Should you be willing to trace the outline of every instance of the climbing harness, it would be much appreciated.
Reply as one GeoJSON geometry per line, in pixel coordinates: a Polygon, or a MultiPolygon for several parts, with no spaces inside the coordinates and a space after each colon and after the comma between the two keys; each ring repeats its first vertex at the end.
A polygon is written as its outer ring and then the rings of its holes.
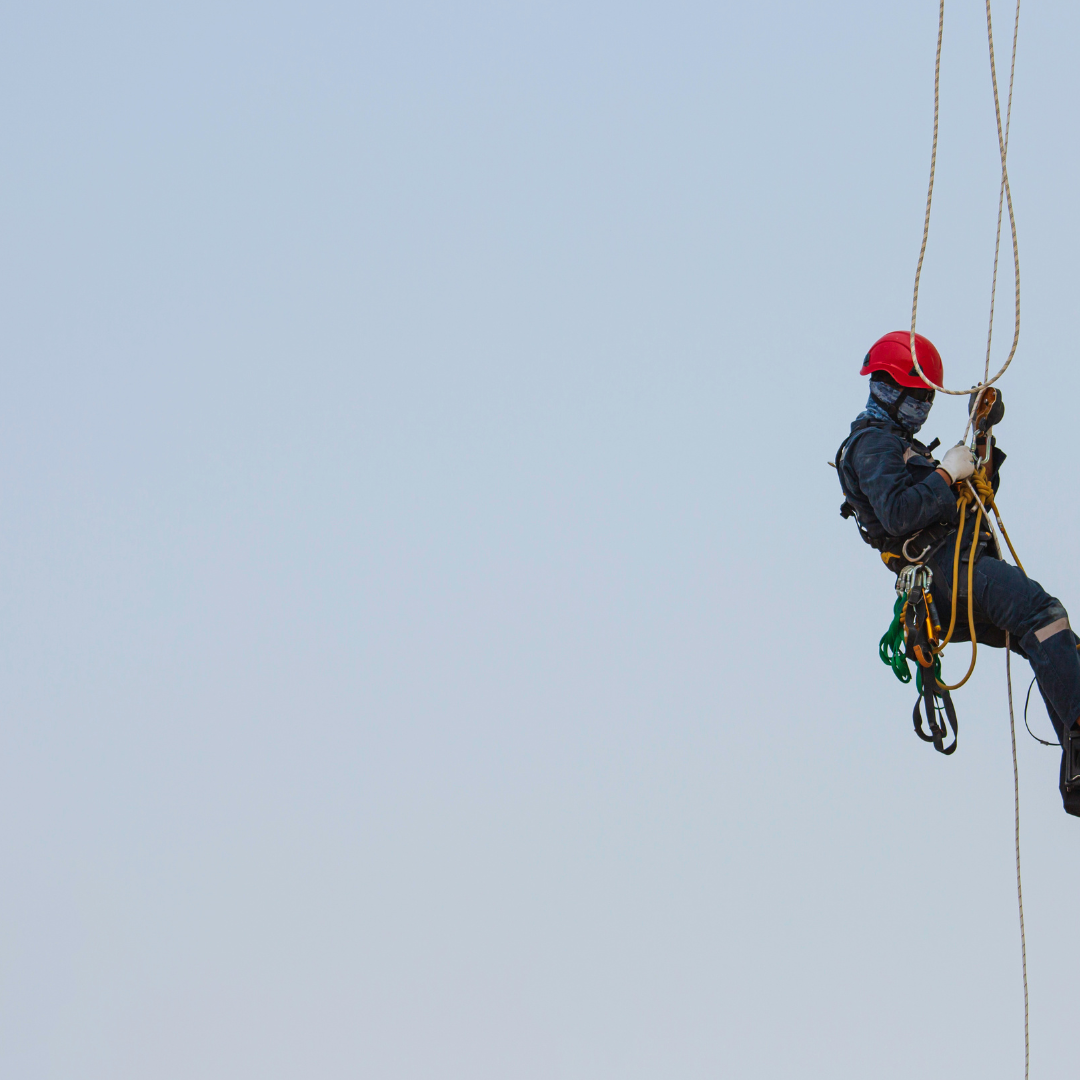
{"type": "Polygon", "coordinates": [[[974,566],[983,548],[992,542],[1000,556],[1000,547],[988,519],[991,508],[1016,564],[1023,570],[997,508],[993,488],[985,470],[992,459],[993,447],[990,420],[1003,416],[997,391],[989,387],[975,409],[975,437],[985,439],[986,451],[970,481],[960,488],[957,500],[959,518],[953,550],[951,599],[949,629],[943,633],[932,593],[933,573],[926,561],[939,550],[952,530],[942,526],[926,528],[902,540],[879,544],[882,560],[887,566],[895,559],[900,567],[896,583],[897,598],[892,623],[879,643],[879,655],[903,683],[911,680],[906,661],[913,658],[919,665],[919,674],[932,676],[920,680],[913,719],[916,733],[942,753],[953,753],[956,745],[956,714],[949,694],[969,681],[976,665],[978,644],[974,608],[974,566]],[[960,569],[969,510],[974,503],[976,507],[967,558],[967,624],[973,651],[967,672],[960,681],[949,686],[941,678],[940,656],[956,632],[960,589],[960,569]],[[942,738],[947,733],[938,719],[942,714],[951,723],[953,740],[948,750],[943,749],[942,738]],[[926,731],[921,724],[920,699],[926,714],[926,731]]]}

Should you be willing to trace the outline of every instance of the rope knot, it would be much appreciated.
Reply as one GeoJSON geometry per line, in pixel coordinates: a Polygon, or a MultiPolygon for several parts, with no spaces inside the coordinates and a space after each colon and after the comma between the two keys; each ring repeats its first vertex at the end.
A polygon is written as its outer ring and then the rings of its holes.
{"type": "MultiPolygon", "coordinates": [[[[994,492],[991,483],[986,474],[985,467],[981,467],[974,472],[969,479],[983,504],[989,509],[994,507],[994,492]]],[[[970,508],[974,502],[974,497],[971,490],[965,485],[959,489],[957,500],[957,510],[970,508]]]]}

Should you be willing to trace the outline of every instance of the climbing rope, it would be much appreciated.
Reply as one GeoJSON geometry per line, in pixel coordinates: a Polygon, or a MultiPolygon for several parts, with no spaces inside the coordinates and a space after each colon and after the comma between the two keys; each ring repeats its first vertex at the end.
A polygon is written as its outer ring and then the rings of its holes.
{"type": "MultiPolygon", "coordinates": [[[[984,383],[988,380],[995,307],[1003,205],[1006,192],[1007,175],[1003,166],[1002,178],[999,190],[999,204],[997,216],[997,225],[986,352],[984,368],[984,383]]],[[[1002,153],[1003,165],[1008,150],[1015,69],[1019,19],[1019,0],[1017,0],[1015,13],[1009,85],[1002,153]]],[[[987,0],[988,37],[992,78],[1000,138],[1000,121],[990,5],[987,0]]],[[[1015,353],[1019,330],[1019,283],[1017,282],[1017,304],[1011,357],[1015,353]]],[[[1010,222],[1012,226],[1014,263],[1018,262],[1015,227],[1010,200],[1010,222]]]]}
{"type": "MultiPolygon", "coordinates": [[[[1001,168],[995,249],[984,372],[982,381],[974,387],[964,390],[950,390],[931,381],[923,371],[917,356],[915,340],[919,287],[928,239],[938,144],[940,92],[940,68],[944,20],[944,0],[939,0],[939,18],[935,62],[933,143],[922,239],[914,283],[909,345],[914,368],[927,386],[953,396],[973,394],[961,442],[966,442],[986,390],[1004,374],[1016,354],[1020,327],[1020,277],[1016,223],[1007,170],[1007,153],[1011,116],[1020,9],[1020,0],[1016,0],[1006,118],[1003,126],[994,50],[991,5],[990,0],[985,0],[990,65],[1001,168]],[[1014,269],[1014,333],[1009,353],[1000,369],[991,378],[990,363],[1003,210],[1007,206],[1010,226],[1014,269]]],[[[1017,565],[1023,570],[994,502],[993,492],[983,465],[960,491],[960,521],[954,558],[952,616],[949,631],[936,651],[940,653],[955,630],[959,559],[967,507],[973,499],[978,505],[968,569],[968,617],[972,646],[972,656],[968,671],[960,682],[944,689],[952,690],[964,685],[973,672],[977,654],[972,593],[973,573],[980,527],[983,517],[993,531],[986,507],[991,507],[1017,565]]],[[[1029,1077],[1030,1052],[1029,1029],[1029,1005],[1020,857],[1019,788],[1010,656],[1010,635],[1006,633],[1006,671],[1014,781],[1014,799],[1016,871],[1024,998],[1025,1080],[1029,1077]]]]}
{"type": "Polygon", "coordinates": [[[1017,566],[1023,571],[1023,566],[1008,535],[996,504],[992,486],[983,467],[977,470],[960,491],[957,502],[960,517],[954,552],[950,627],[939,645],[935,646],[935,653],[940,654],[950,641],[955,630],[957,618],[958,576],[967,511],[972,502],[978,505],[972,537],[972,551],[968,560],[968,601],[967,608],[969,632],[972,645],[972,655],[968,671],[957,684],[949,686],[941,685],[942,689],[952,691],[960,688],[967,682],[974,670],[977,657],[977,642],[974,614],[973,585],[975,559],[974,555],[983,519],[990,523],[988,510],[992,509],[1005,540],[1017,566]]]}
{"type": "MultiPolygon", "coordinates": [[[[973,572],[976,559],[975,553],[981,521],[984,517],[993,531],[987,507],[992,509],[1010,552],[1017,566],[1026,573],[1005,528],[994,499],[994,492],[985,474],[985,468],[980,468],[962,490],[958,502],[961,514],[954,557],[952,599],[952,615],[949,632],[935,651],[941,653],[953,633],[956,617],[958,568],[966,507],[972,499],[977,503],[978,509],[969,557],[968,578],[968,615],[972,649],[972,656],[968,672],[961,681],[953,686],[942,686],[946,690],[955,690],[967,681],[975,667],[977,648],[973,609],[973,572]]],[[[1014,831],[1018,908],[1021,942],[1022,972],[1024,995],[1025,1080],[1029,1074],[1030,1045],[1029,1040],[1029,1001],[1026,956],[1026,943],[1023,908],[1020,855],[1018,766],[1015,733],[1014,709],[1011,676],[1011,636],[1007,631],[1005,643],[1007,686],[1014,782],[1014,831]]]]}
{"type": "Polygon", "coordinates": [[[1001,167],[1001,177],[989,327],[983,380],[973,387],[963,390],[951,390],[930,380],[923,370],[916,355],[915,336],[920,281],[928,239],[936,165],[939,125],[940,87],[940,69],[944,19],[944,0],[939,0],[939,21],[935,61],[933,138],[930,171],[921,245],[914,282],[909,346],[915,370],[926,385],[949,395],[962,396],[975,392],[975,396],[961,442],[966,440],[972,418],[986,388],[996,382],[1012,363],[1018,345],[1020,322],[1020,279],[1016,223],[1007,170],[1007,149],[1011,112],[1019,18],[1019,0],[1016,5],[1009,88],[1005,123],[1002,122],[993,40],[990,0],[986,0],[986,9],[990,63],[1001,167]],[[1003,203],[1008,209],[1013,252],[1015,297],[1013,338],[1009,353],[1002,367],[991,378],[989,369],[1000,245],[1003,203]]]}
{"type": "Polygon", "coordinates": [[[1026,956],[1026,943],[1022,891],[1020,852],[1019,794],[1017,754],[1011,677],[1010,648],[1010,635],[1006,631],[1006,667],[1009,709],[1011,745],[1014,780],[1014,830],[1017,891],[1021,946],[1024,999],[1025,1080],[1029,1074],[1030,1049],[1029,1036],[1029,998],[1026,956]]]}

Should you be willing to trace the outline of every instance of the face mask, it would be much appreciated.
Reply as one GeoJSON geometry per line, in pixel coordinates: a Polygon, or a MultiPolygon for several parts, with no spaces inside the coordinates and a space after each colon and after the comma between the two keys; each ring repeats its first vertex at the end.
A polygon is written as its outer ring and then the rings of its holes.
{"type": "Polygon", "coordinates": [[[903,426],[914,433],[918,431],[927,419],[932,406],[932,402],[920,402],[909,399],[905,400],[897,412],[897,418],[903,426]]]}
{"type": "MultiPolygon", "coordinates": [[[[896,421],[912,433],[917,433],[927,419],[933,403],[918,401],[906,395],[895,415],[896,421]]],[[[871,381],[870,386],[871,397],[890,411],[903,392],[903,388],[891,386],[887,383],[871,381]]]]}

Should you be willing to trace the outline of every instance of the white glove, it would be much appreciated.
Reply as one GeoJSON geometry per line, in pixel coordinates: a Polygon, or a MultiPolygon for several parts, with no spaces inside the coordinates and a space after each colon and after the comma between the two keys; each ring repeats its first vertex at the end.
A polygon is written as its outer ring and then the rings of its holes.
{"type": "Polygon", "coordinates": [[[974,473],[975,465],[973,454],[969,447],[963,443],[959,443],[946,451],[940,467],[950,475],[955,483],[970,477],[974,473]]]}

